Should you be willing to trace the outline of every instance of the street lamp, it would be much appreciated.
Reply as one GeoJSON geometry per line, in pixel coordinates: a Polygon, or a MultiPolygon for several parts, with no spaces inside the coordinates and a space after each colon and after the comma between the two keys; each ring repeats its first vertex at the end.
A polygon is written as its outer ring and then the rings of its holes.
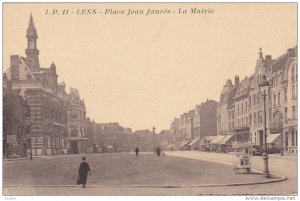
{"type": "Polygon", "coordinates": [[[279,125],[280,129],[280,133],[281,143],[281,148],[280,146],[281,149],[280,156],[284,156],[283,149],[284,149],[283,146],[283,117],[281,112],[280,114],[279,123],[280,127],[279,125]]]}
{"type": "Polygon", "coordinates": [[[156,146],[155,139],[155,129],[156,129],[153,125],[153,141],[154,151],[155,149],[155,144],[156,146]]]}
{"type": "Polygon", "coordinates": [[[263,172],[266,177],[269,178],[272,176],[269,174],[268,161],[267,141],[267,137],[266,120],[266,96],[268,95],[266,92],[267,89],[269,89],[270,85],[266,78],[266,75],[263,75],[261,80],[258,86],[259,86],[259,93],[263,96],[264,104],[264,135],[263,152],[262,157],[264,161],[264,168],[263,172]]]}

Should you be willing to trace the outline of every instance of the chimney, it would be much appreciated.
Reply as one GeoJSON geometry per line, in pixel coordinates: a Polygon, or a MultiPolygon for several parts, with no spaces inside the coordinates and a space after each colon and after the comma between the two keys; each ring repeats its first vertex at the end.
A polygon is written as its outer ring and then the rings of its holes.
{"type": "Polygon", "coordinates": [[[293,57],[295,57],[295,49],[293,48],[291,48],[287,50],[288,58],[293,57]]]}
{"type": "Polygon", "coordinates": [[[11,80],[19,80],[19,55],[11,55],[10,58],[10,66],[11,76],[11,80]]]}
{"type": "Polygon", "coordinates": [[[236,87],[239,83],[239,76],[237,74],[235,77],[235,85],[236,87]]]}
{"type": "Polygon", "coordinates": [[[270,55],[266,55],[265,58],[266,62],[268,62],[272,60],[272,56],[270,55]]]}

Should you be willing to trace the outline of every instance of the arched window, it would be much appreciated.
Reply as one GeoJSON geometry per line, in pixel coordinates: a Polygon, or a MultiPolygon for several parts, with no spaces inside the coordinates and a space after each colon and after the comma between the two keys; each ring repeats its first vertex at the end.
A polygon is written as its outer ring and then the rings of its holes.
{"type": "Polygon", "coordinates": [[[278,105],[280,105],[280,93],[278,93],[278,105]]]}
{"type": "Polygon", "coordinates": [[[241,114],[243,114],[243,102],[241,105],[241,114]]]}
{"type": "Polygon", "coordinates": [[[282,119],[281,118],[281,113],[279,112],[275,112],[273,116],[273,122],[280,123],[281,123],[282,119]]]}
{"type": "Polygon", "coordinates": [[[72,129],[71,132],[71,137],[78,137],[78,133],[77,129],[72,129]]]}
{"type": "Polygon", "coordinates": [[[274,93],[273,98],[274,103],[273,104],[275,108],[276,105],[276,93],[275,95],[274,93]]]}

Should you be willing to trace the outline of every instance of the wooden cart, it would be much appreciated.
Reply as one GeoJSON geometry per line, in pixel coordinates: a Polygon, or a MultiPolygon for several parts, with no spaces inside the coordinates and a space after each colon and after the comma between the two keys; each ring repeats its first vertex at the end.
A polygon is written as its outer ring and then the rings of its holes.
{"type": "Polygon", "coordinates": [[[235,158],[234,169],[236,174],[243,172],[250,173],[251,173],[251,155],[253,147],[253,144],[251,143],[241,143],[235,142],[234,141],[233,146],[235,149],[235,158]]]}

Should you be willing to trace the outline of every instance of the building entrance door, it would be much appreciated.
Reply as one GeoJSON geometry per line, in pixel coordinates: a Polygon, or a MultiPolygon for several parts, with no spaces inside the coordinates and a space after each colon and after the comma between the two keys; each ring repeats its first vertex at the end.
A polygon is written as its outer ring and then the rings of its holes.
{"type": "Polygon", "coordinates": [[[78,142],[76,141],[71,141],[70,144],[71,149],[71,153],[78,154],[79,153],[78,150],[78,142]]]}

